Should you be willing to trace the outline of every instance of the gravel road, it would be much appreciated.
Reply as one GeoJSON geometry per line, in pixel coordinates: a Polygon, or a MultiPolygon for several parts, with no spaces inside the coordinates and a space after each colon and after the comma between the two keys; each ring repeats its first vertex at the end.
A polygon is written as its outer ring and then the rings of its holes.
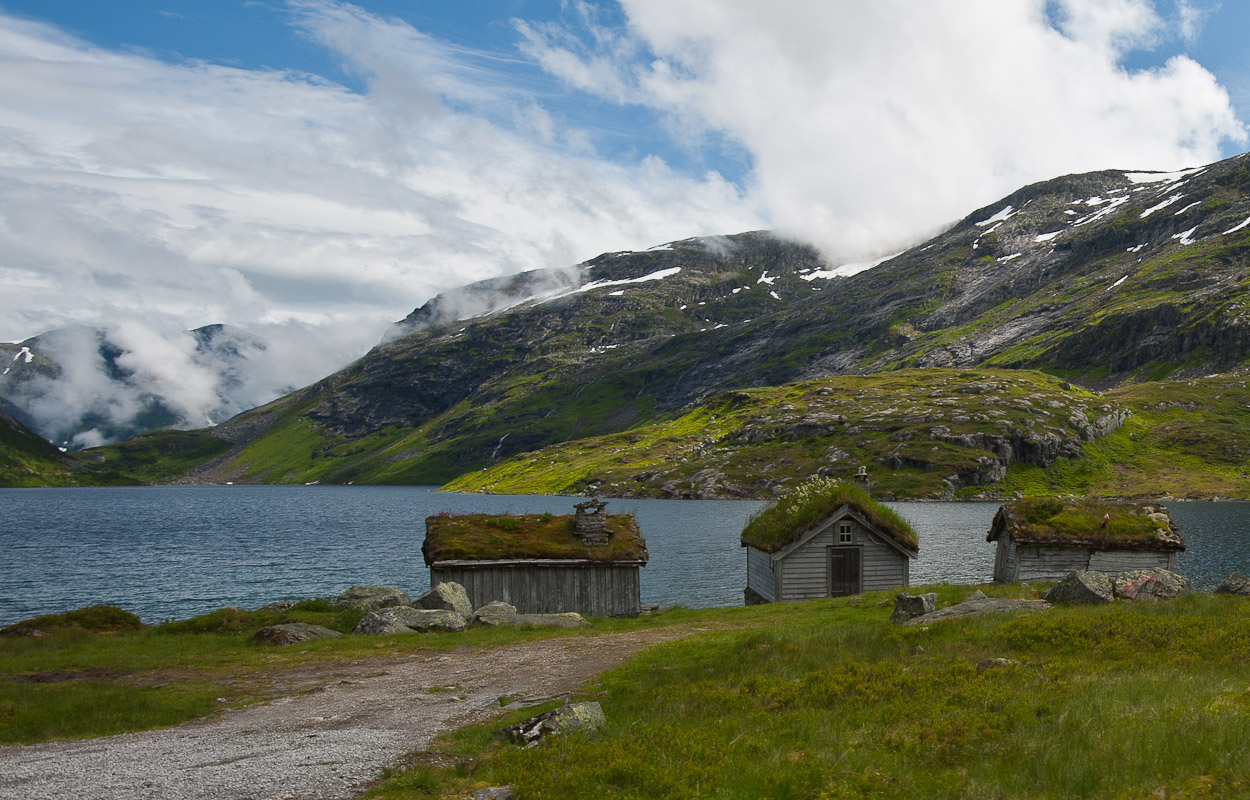
{"type": "Polygon", "coordinates": [[[0,748],[0,798],[7,800],[196,800],[336,800],[354,797],[405,754],[427,749],[435,734],[496,714],[499,697],[549,695],[572,691],[649,644],[690,635],[687,628],[663,628],[626,633],[552,639],[486,650],[465,650],[443,654],[418,653],[400,660],[366,660],[336,671],[309,691],[168,729],[75,741],[0,748]]]}

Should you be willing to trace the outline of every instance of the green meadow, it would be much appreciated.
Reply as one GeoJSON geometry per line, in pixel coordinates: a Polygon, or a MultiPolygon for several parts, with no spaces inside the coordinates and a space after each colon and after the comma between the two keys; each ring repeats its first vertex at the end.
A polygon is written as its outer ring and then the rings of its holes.
{"type": "MultiPolygon", "coordinates": [[[[433,748],[391,771],[365,796],[375,798],[451,798],[490,785],[512,784],[521,798],[1144,798],[1250,797],[1246,768],[1250,743],[1250,599],[1202,593],[1165,604],[1066,608],[947,621],[916,627],[890,625],[891,593],[854,598],[711,610],[672,609],[633,620],[599,620],[579,634],[590,636],[651,626],[681,626],[691,635],[649,648],[584,688],[581,698],[599,700],[609,721],[599,732],[554,739],[536,748],[520,749],[493,736],[498,728],[544,709],[530,709],[447,734],[433,748]]],[[[489,648],[526,639],[571,635],[533,629],[337,639],[284,650],[252,644],[251,631],[285,617],[349,629],[355,616],[324,601],[308,601],[301,610],[246,612],[228,609],[183,622],[109,632],[68,625],[41,638],[0,638],[0,741],[11,744],[82,737],[168,725],[300,689],[288,676],[366,658],[459,647],[489,648]]],[[[991,596],[1034,597],[1036,586],[981,586],[991,596]]],[[[973,587],[936,586],[940,606],[960,601],[973,587]]]]}

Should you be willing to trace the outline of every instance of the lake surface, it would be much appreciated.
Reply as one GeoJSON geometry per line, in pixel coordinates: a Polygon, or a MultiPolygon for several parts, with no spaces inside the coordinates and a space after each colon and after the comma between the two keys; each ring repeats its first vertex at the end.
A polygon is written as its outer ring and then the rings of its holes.
{"type": "MultiPolygon", "coordinates": [[[[575,497],[437,494],[428,487],[321,486],[311,487],[205,486],[171,487],[0,490],[0,626],[41,614],[101,603],[121,605],[149,622],[188,617],[228,605],[252,609],[276,600],[335,595],[354,583],[394,585],[416,595],[428,588],[428,571],[420,553],[425,517],[440,512],[571,513],[575,497]]],[[[711,607],[742,604],[746,557],[737,540],[743,525],[764,503],[752,501],[609,500],[610,513],[634,512],[648,543],[650,562],[642,571],[643,601],[663,606],[711,607]]],[[[992,574],[993,548],[984,538],[998,503],[891,503],[920,534],[921,554],[911,567],[912,583],[986,583],[992,574]]],[[[1250,503],[1173,503],[1169,507],[1190,547],[1178,560],[1178,571],[1190,578],[1197,589],[1211,590],[1230,569],[1250,573],[1250,503]]]]}

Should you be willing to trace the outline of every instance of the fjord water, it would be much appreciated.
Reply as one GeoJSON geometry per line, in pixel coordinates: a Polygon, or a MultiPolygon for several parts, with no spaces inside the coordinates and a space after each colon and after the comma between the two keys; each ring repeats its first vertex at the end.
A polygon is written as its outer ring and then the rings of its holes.
{"type": "MultiPolygon", "coordinates": [[[[335,486],[315,487],[204,486],[166,488],[0,489],[0,626],[33,616],[100,603],[118,604],[150,622],[194,615],[229,605],[252,609],[276,600],[336,595],[350,585],[364,583],[398,586],[414,594],[428,589],[428,573],[421,556],[425,517],[441,512],[571,513],[574,497],[437,494],[428,487],[335,486]]],[[[751,501],[610,500],[609,512],[634,512],[648,543],[650,562],[642,572],[643,602],[666,606],[709,607],[741,604],[746,560],[737,538],[744,524],[764,503],[751,501]]],[[[910,569],[913,584],[944,582],[970,584],[989,581],[994,549],[984,540],[996,503],[892,503],[920,534],[921,554],[910,569]]],[[[1173,503],[1169,508],[1190,545],[1177,566],[1200,589],[1212,589],[1229,570],[1250,571],[1250,505],[1239,503],[1173,503]]]]}

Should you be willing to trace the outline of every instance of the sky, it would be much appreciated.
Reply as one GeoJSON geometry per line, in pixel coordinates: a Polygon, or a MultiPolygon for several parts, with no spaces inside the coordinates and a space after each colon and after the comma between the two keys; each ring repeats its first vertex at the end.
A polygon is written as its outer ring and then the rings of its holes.
{"type": "Polygon", "coordinates": [[[817,245],[832,264],[864,262],[904,248],[1030,182],[1094,169],[1172,170],[1245,152],[1250,108],[1250,4],[1225,0],[895,0],[810,2],[769,0],[494,0],[365,0],[354,4],[329,0],[0,0],[0,342],[68,326],[126,327],[132,343],[215,322],[238,326],[302,355],[283,381],[312,381],[364,353],[391,324],[446,287],[529,269],[569,266],[606,251],[641,249],[675,239],[767,228],[817,245]]]}

